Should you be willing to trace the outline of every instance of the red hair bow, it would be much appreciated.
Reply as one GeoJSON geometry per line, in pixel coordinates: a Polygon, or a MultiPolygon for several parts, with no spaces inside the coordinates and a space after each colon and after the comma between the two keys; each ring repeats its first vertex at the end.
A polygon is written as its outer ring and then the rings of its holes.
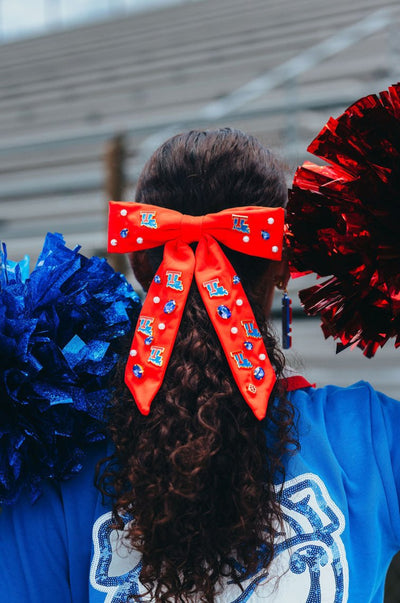
{"type": "Polygon", "coordinates": [[[165,245],[163,260],[148,291],[136,328],[125,373],[125,380],[142,414],[149,414],[151,403],[161,385],[173,348],[194,274],[201,297],[220,341],[238,388],[258,419],[265,417],[269,397],[276,379],[251,308],[239,279],[216,240],[235,250],[251,255],[276,260],[281,260],[284,219],[283,208],[239,207],[199,217],[187,215],[157,206],[134,203],[110,202],[108,245],[108,251],[123,253],[165,245]],[[195,254],[188,244],[198,240],[195,254]]]}

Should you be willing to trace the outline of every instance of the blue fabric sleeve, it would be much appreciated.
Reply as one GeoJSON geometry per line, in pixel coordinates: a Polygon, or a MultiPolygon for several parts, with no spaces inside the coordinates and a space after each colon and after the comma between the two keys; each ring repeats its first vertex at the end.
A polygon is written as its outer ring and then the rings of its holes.
{"type": "MultiPolygon", "coordinates": [[[[371,385],[365,382],[359,382],[347,388],[331,386],[315,390],[309,390],[309,395],[313,402],[312,416],[320,431],[317,437],[315,430],[303,432],[301,440],[302,447],[308,442],[310,471],[320,466],[328,468],[327,483],[332,482],[330,488],[334,490],[334,484],[343,483],[345,492],[344,499],[358,501],[357,506],[364,509],[364,531],[372,535],[378,531],[393,553],[400,549],[400,448],[398,435],[400,428],[400,402],[374,390],[371,385]],[[316,417],[320,413],[324,417],[316,417]]],[[[311,410],[305,411],[304,407],[299,410],[309,416],[311,410]]],[[[350,518],[350,525],[354,525],[354,518],[350,518]]]]}
{"type": "Polygon", "coordinates": [[[98,459],[106,456],[105,445],[96,445],[91,450],[81,472],[66,482],[48,482],[40,499],[33,506],[24,496],[14,506],[2,508],[0,515],[0,570],[1,600],[16,603],[24,602],[39,603],[87,603],[89,599],[89,588],[88,581],[91,551],[91,532],[99,495],[93,484],[95,465],[98,459]]]}
{"type": "Polygon", "coordinates": [[[372,401],[371,409],[372,423],[372,439],[374,447],[374,454],[382,477],[382,481],[387,502],[392,522],[393,532],[398,551],[400,548],[400,440],[399,436],[400,432],[400,402],[389,397],[370,388],[372,401]],[[376,397],[377,403],[374,402],[376,397]],[[383,437],[379,437],[381,433],[383,437]]]}
{"type": "Polygon", "coordinates": [[[335,453],[346,476],[349,496],[358,490],[361,504],[365,506],[365,524],[364,529],[370,531],[371,536],[379,530],[393,553],[400,549],[400,514],[399,510],[400,490],[400,455],[398,434],[400,427],[400,402],[376,391],[369,383],[359,382],[348,388],[340,389],[329,385],[325,409],[329,440],[333,443],[335,453]]]}
{"type": "Polygon", "coordinates": [[[49,603],[55,601],[62,603],[70,603],[72,599],[69,585],[68,554],[66,542],[66,532],[62,501],[59,485],[54,482],[46,485],[44,493],[36,504],[32,505],[24,498],[11,507],[3,507],[0,516],[0,581],[3,600],[17,603],[25,601],[49,603]]]}
{"type": "Polygon", "coordinates": [[[299,453],[290,459],[288,478],[311,473],[321,479],[331,498],[343,514],[344,526],[342,537],[349,574],[349,601],[382,601],[385,577],[388,566],[394,554],[400,550],[400,449],[398,439],[400,420],[400,403],[374,390],[368,383],[360,382],[346,388],[331,386],[294,392],[293,397],[298,414],[299,435],[301,448],[299,453]]]}

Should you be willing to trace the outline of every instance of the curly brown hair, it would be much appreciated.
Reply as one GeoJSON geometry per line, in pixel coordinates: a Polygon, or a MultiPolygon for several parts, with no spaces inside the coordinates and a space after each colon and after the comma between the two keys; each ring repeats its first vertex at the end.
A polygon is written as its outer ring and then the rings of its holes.
{"type": "MultiPolygon", "coordinates": [[[[268,269],[269,261],[240,254],[224,248],[246,291],[278,378],[265,421],[258,421],[238,390],[195,283],[191,287],[183,318],[162,387],[153,402],[149,416],[141,416],[122,380],[124,358],[117,379],[119,385],[115,403],[110,412],[109,425],[115,448],[99,479],[100,490],[112,496],[115,526],[122,530],[124,514],[135,517],[128,527],[129,542],[142,554],[141,582],[155,601],[213,601],[221,586],[221,579],[226,576],[238,584],[248,575],[269,565],[274,555],[274,538],[282,523],[282,513],[273,483],[285,481],[284,455],[298,446],[293,430],[293,409],[279,382],[285,361],[265,319],[258,285],[268,269]]],[[[278,162],[255,138],[231,129],[213,131],[194,131],[175,136],[163,144],[148,161],[138,182],[136,197],[137,202],[159,205],[195,216],[240,205],[285,206],[286,189],[283,171],[278,162]]],[[[162,258],[162,248],[147,253],[154,274],[162,258]]]]}

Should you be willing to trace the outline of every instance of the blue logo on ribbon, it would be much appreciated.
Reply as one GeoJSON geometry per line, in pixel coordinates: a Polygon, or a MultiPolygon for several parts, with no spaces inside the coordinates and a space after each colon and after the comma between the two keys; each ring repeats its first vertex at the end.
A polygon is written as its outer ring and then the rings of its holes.
{"type": "Polygon", "coordinates": [[[243,352],[239,351],[240,352],[231,352],[231,356],[233,357],[236,362],[239,369],[245,368],[243,369],[252,368],[252,365],[253,366],[249,360],[244,356],[243,352]]]}
{"type": "Polygon", "coordinates": [[[250,232],[250,228],[247,222],[248,218],[248,216],[244,216],[232,214],[233,224],[233,230],[240,231],[238,232],[249,234],[250,232]]]}
{"type": "Polygon", "coordinates": [[[148,228],[155,229],[159,228],[155,217],[156,216],[156,212],[152,211],[154,212],[140,212],[141,217],[141,221],[140,226],[144,226],[148,228]]]}
{"type": "Polygon", "coordinates": [[[228,292],[224,287],[219,284],[219,278],[215,278],[213,279],[203,283],[203,288],[204,286],[207,290],[210,297],[210,298],[227,296],[228,292]]]}
{"type": "Polygon", "coordinates": [[[242,321],[241,323],[243,326],[245,330],[246,334],[247,337],[260,339],[261,338],[261,334],[257,327],[253,324],[255,323],[251,321],[242,321]]]}
{"type": "Polygon", "coordinates": [[[141,333],[147,336],[153,336],[152,322],[153,323],[154,322],[154,318],[152,318],[141,316],[139,320],[139,324],[137,328],[138,333],[141,333]]]}
{"type": "Polygon", "coordinates": [[[183,284],[181,280],[182,273],[177,271],[167,271],[166,273],[167,277],[167,281],[166,286],[175,290],[179,291],[183,291],[183,284]]]}
{"type": "Polygon", "coordinates": [[[160,368],[163,364],[163,353],[165,349],[164,347],[152,346],[150,349],[150,355],[147,361],[160,368]]]}

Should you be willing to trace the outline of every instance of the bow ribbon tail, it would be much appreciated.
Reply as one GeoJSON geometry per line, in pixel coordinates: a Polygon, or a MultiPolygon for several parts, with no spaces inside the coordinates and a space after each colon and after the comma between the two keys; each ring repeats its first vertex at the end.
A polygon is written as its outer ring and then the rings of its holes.
{"type": "Polygon", "coordinates": [[[217,242],[209,235],[205,235],[200,241],[196,250],[195,276],[198,288],[210,318],[224,351],[234,378],[242,395],[259,420],[265,418],[269,397],[276,380],[275,372],[269,360],[266,349],[252,310],[239,278],[217,242]]]}
{"type": "Polygon", "coordinates": [[[193,276],[195,261],[194,253],[187,243],[175,240],[165,244],[163,260],[153,280],[148,292],[138,320],[125,372],[125,382],[130,390],[141,413],[145,415],[149,414],[152,401],[157,393],[163,380],[173,348],[180,324],[193,276]]]}

